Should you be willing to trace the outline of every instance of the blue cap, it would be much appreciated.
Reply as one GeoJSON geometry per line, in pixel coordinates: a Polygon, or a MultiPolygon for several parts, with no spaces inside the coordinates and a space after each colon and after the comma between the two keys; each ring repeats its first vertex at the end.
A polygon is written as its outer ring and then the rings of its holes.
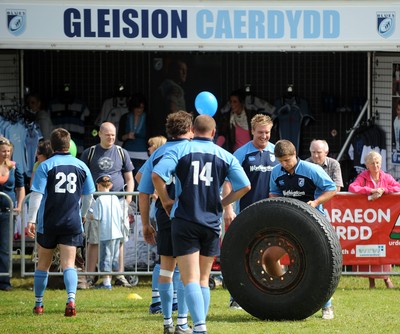
{"type": "Polygon", "coordinates": [[[96,185],[97,183],[108,182],[112,182],[111,180],[111,176],[109,175],[102,174],[104,175],[100,175],[96,180],[96,185]]]}

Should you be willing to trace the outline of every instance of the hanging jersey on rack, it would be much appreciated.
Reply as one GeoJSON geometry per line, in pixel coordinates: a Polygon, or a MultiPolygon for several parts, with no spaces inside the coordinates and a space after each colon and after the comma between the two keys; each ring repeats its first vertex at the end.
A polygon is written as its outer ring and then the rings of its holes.
{"type": "Polygon", "coordinates": [[[349,155],[353,163],[355,169],[357,174],[358,174],[366,169],[365,162],[365,156],[372,150],[378,151],[382,157],[382,164],[381,169],[386,172],[387,168],[386,164],[386,160],[387,154],[385,140],[385,133],[379,126],[375,124],[369,125],[363,125],[358,128],[353,137],[349,149],[349,155]]]}
{"type": "Polygon", "coordinates": [[[22,173],[28,177],[31,177],[33,168],[35,162],[37,145],[42,136],[39,126],[36,122],[28,122],[24,119],[23,114],[17,117],[8,118],[8,115],[0,114],[0,134],[9,139],[13,146],[13,152],[12,156],[13,160],[19,164],[22,173]]]}
{"type": "MultiPolygon", "coordinates": [[[[103,103],[101,112],[95,123],[98,126],[105,122],[110,122],[114,124],[116,128],[116,133],[118,133],[119,124],[122,115],[128,113],[127,97],[111,97],[113,98],[106,99],[103,103]]],[[[123,143],[116,138],[115,144],[120,145],[123,143]]]]}
{"type": "Polygon", "coordinates": [[[276,108],[273,114],[273,120],[276,121],[279,129],[279,135],[280,139],[285,139],[291,141],[295,145],[297,154],[300,154],[299,149],[301,129],[302,125],[307,126],[310,121],[314,119],[310,111],[306,100],[295,96],[290,97],[284,97],[276,100],[275,105],[276,108]]]}
{"type": "Polygon", "coordinates": [[[72,99],[68,101],[64,101],[60,99],[56,99],[49,103],[49,110],[52,121],[55,128],[61,127],[69,131],[77,147],[78,155],[79,155],[83,152],[85,145],[84,146],[85,134],[85,119],[89,116],[90,112],[85,103],[76,99],[72,99]]]}

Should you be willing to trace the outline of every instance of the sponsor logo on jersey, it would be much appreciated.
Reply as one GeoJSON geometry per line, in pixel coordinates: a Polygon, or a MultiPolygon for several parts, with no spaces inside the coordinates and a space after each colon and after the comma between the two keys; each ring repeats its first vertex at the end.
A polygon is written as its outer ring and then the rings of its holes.
{"type": "Polygon", "coordinates": [[[256,166],[252,165],[254,166],[250,166],[249,170],[251,171],[249,172],[268,172],[272,171],[273,167],[269,166],[265,166],[261,165],[256,166]]]}
{"type": "Polygon", "coordinates": [[[26,26],[26,10],[22,9],[7,9],[6,13],[7,17],[7,27],[9,32],[15,36],[18,36],[25,32],[26,26]]]}
{"type": "Polygon", "coordinates": [[[283,191],[283,196],[286,197],[300,197],[305,196],[305,192],[303,191],[298,191],[286,190],[288,191],[283,191]]]}
{"type": "Polygon", "coordinates": [[[384,38],[387,38],[393,35],[395,28],[395,12],[377,12],[377,28],[378,34],[384,38]]]}

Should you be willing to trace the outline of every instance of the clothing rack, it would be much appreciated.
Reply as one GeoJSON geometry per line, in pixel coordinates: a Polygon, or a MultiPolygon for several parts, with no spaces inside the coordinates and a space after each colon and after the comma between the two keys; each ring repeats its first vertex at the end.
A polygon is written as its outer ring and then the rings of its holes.
{"type": "Polygon", "coordinates": [[[375,115],[370,117],[366,121],[362,121],[356,126],[351,127],[348,131],[347,129],[346,132],[347,134],[351,132],[353,129],[358,131],[359,130],[363,130],[364,128],[368,128],[375,125],[375,120],[378,119],[379,119],[379,115],[377,111],[376,111],[375,115]]]}
{"type": "Polygon", "coordinates": [[[343,146],[336,159],[340,162],[340,161],[356,130],[357,130],[361,123],[361,121],[368,109],[368,107],[369,101],[367,100],[364,105],[358,117],[355,122],[353,127],[350,130],[350,132],[343,146]]]}
{"type": "Polygon", "coordinates": [[[19,106],[15,104],[11,105],[1,105],[0,108],[0,116],[2,117],[6,120],[12,122],[10,123],[15,123],[19,121],[24,119],[24,110],[19,106]]]}

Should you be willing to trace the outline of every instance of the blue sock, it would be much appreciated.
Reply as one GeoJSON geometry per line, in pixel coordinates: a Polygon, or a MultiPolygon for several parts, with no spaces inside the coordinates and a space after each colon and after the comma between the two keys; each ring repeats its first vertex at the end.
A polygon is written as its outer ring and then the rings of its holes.
{"type": "Polygon", "coordinates": [[[46,271],[38,270],[38,268],[35,272],[34,277],[34,282],[35,302],[35,306],[42,306],[43,304],[43,298],[44,294],[48,281],[48,272],[46,271]]]}
{"type": "Polygon", "coordinates": [[[64,282],[68,296],[68,300],[67,303],[71,301],[75,301],[76,294],[78,281],[78,277],[77,272],[75,268],[66,268],[64,271],[64,282]]]}
{"type": "Polygon", "coordinates": [[[204,311],[206,316],[207,316],[209,308],[210,300],[210,290],[209,286],[203,287],[205,286],[201,286],[202,296],[203,294],[204,306],[204,311]]]}
{"type": "Polygon", "coordinates": [[[173,280],[173,304],[178,303],[177,295],[177,291],[179,287],[180,277],[180,273],[178,268],[177,265],[174,271],[173,280]]]}
{"type": "Polygon", "coordinates": [[[152,304],[159,302],[161,302],[158,286],[158,282],[160,271],[160,265],[158,262],[153,269],[152,278],[152,304]]]}
{"type": "Polygon", "coordinates": [[[330,298],[324,305],[322,308],[325,308],[333,306],[332,305],[332,298],[330,298]]]}
{"type": "Polygon", "coordinates": [[[159,291],[160,295],[162,308],[164,317],[164,319],[167,319],[172,318],[172,311],[173,291],[173,286],[172,282],[168,283],[159,283],[158,288],[159,286],[159,291]]]}
{"type": "Polygon", "coordinates": [[[188,327],[187,320],[188,309],[187,304],[185,298],[184,286],[182,281],[179,281],[177,292],[178,306],[178,310],[177,325],[178,325],[183,328],[181,329],[185,329],[188,327]]]}
{"type": "Polygon", "coordinates": [[[202,293],[201,288],[199,283],[191,282],[186,285],[184,290],[185,292],[185,297],[187,304],[189,310],[196,330],[197,328],[202,329],[200,328],[205,328],[205,320],[206,316],[204,312],[204,302],[202,293]]]}

